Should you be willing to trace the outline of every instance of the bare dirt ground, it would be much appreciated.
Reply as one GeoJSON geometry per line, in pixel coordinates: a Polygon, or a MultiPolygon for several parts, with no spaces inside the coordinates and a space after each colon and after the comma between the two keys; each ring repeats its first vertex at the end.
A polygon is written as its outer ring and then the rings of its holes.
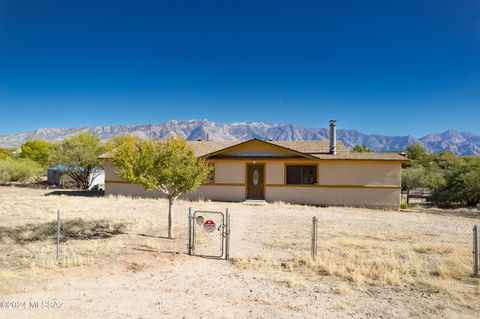
{"type": "Polygon", "coordinates": [[[474,224],[480,224],[480,214],[476,211],[460,210],[452,211],[438,210],[398,212],[355,208],[320,208],[276,203],[263,206],[248,206],[237,203],[197,202],[179,201],[175,204],[175,240],[166,240],[166,201],[117,197],[85,197],[75,193],[29,188],[0,187],[0,318],[257,318],[479,318],[480,282],[471,276],[471,229],[474,224]],[[200,210],[229,210],[232,217],[232,261],[187,256],[187,211],[190,206],[200,210]],[[57,209],[61,211],[64,237],[59,264],[55,262],[54,224],[57,209]],[[317,261],[309,258],[311,218],[315,215],[319,220],[319,247],[317,261]]]}

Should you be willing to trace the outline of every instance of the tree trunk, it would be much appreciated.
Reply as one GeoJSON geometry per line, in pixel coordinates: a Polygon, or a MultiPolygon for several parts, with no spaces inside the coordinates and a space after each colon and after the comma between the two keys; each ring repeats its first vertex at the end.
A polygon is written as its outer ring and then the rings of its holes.
{"type": "Polygon", "coordinates": [[[469,199],[471,198],[467,199],[467,206],[471,208],[472,208],[478,205],[479,201],[480,200],[474,199],[469,199]]]}
{"type": "Polygon", "coordinates": [[[168,199],[169,203],[168,220],[168,239],[173,239],[173,233],[172,216],[172,212],[173,198],[169,197],[168,199]]]}
{"type": "Polygon", "coordinates": [[[409,204],[409,197],[410,189],[407,189],[406,198],[406,202],[408,206],[409,204]]]}

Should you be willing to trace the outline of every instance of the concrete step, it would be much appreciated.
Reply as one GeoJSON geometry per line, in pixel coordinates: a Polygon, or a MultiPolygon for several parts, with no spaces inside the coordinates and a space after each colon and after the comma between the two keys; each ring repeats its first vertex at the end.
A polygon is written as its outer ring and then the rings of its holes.
{"type": "Polygon", "coordinates": [[[268,203],[264,200],[248,199],[244,201],[243,204],[252,205],[265,205],[268,203]]]}

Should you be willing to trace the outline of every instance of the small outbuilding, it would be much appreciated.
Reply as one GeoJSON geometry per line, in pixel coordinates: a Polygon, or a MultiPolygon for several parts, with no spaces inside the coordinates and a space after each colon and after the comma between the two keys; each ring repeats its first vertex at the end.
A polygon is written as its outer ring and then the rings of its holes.
{"type": "MultiPolygon", "coordinates": [[[[47,183],[50,185],[60,187],[64,187],[69,184],[73,182],[69,178],[65,173],[68,171],[68,167],[62,165],[58,165],[53,167],[48,168],[47,173],[47,183]]],[[[98,189],[105,190],[105,172],[102,168],[99,174],[92,175],[90,176],[91,180],[91,185],[89,188],[90,190],[94,189],[98,189]]]]}

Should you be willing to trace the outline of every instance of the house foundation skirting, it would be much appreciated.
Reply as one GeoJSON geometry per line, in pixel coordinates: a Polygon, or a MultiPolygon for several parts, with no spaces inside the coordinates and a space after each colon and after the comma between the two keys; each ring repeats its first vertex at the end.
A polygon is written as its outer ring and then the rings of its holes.
{"type": "MultiPolygon", "coordinates": [[[[400,202],[400,187],[392,185],[301,185],[267,184],[265,187],[265,200],[271,202],[280,201],[301,204],[321,205],[377,207],[394,209],[398,209],[400,202]]],[[[217,201],[224,201],[243,202],[246,198],[246,186],[242,183],[226,183],[222,184],[206,184],[201,186],[193,193],[184,195],[184,198],[195,199],[207,199],[217,201]]],[[[136,197],[160,198],[165,196],[159,191],[150,192],[145,190],[142,185],[133,184],[123,181],[106,181],[106,195],[120,195],[136,197]]]]}

